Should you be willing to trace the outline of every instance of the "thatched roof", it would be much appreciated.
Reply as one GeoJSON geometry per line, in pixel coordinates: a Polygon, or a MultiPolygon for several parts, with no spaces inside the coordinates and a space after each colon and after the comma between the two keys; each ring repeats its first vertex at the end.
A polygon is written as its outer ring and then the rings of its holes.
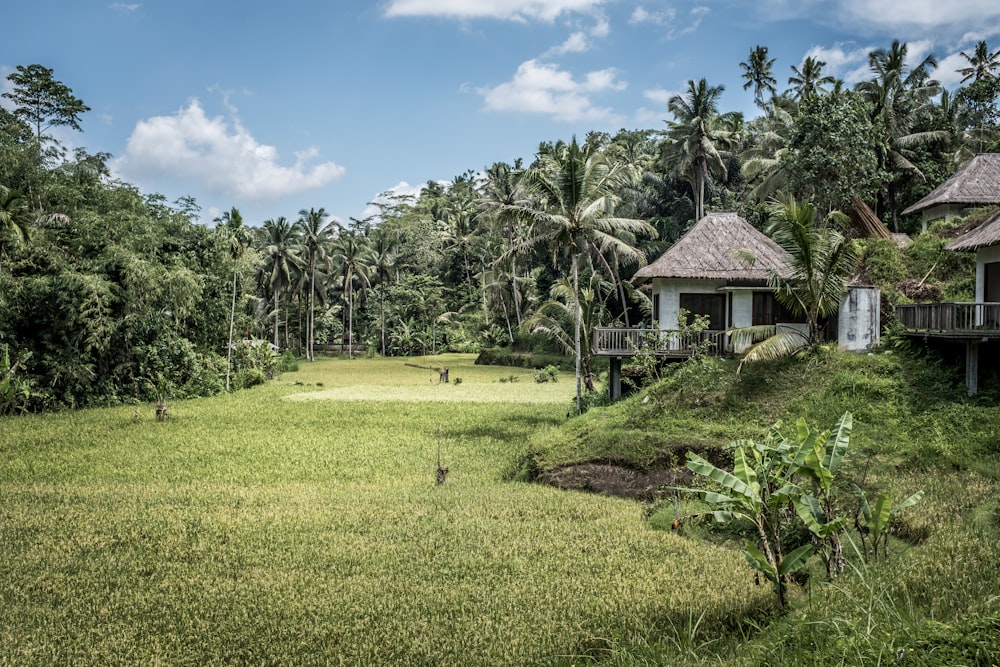
{"type": "Polygon", "coordinates": [[[946,244],[945,248],[949,250],[962,251],[974,251],[981,247],[1000,244],[1000,209],[980,225],[946,244]]]}
{"type": "Polygon", "coordinates": [[[893,236],[891,232],[872,210],[861,198],[855,195],[852,199],[852,205],[849,209],[848,212],[854,226],[865,238],[878,238],[891,239],[893,236]]]}
{"type": "Polygon", "coordinates": [[[1000,204],[1000,153],[984,153],[975,156],[952,176],[942,183],[923,198],[903,211],[904,215],[916,213],[933,206],[942,204],[981,205],[1000,204]]]}
{"type": "Polygon", "coordinates": [[[711,212],[701,219],[680,239],[655,261],[642,268],[634,275],[633,282],[638,283],[654,278],[678,278],[719,279],[735,281],[766,281],[772,268],[783,274],[788,274],[789,257],[786,251],[744,219],[732,212],[711,212]],[[752,254],[752,263],[747,261],[752,254]]]}

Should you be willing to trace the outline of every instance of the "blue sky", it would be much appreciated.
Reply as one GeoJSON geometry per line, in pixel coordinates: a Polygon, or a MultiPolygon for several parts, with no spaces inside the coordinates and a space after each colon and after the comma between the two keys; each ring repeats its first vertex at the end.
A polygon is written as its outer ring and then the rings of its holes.
{"type": "Polygon", "coordinates": [[[84,133],[60,132],[64,144],[113,154],[114,175],[171,201],[188,194],[197,198],[205,222],[235,205],[251,225],[282,214],[293,220],[301,208],[321,207],[344,222],[370,214],[369,203],[386,191],[415,192],[428,180],[447,181],[468,170],[479,171],[496,161],[531,160],[540,142],[582,137],[589,131],[664,127],[667,99],[692,79],[725,86],[720,107],[756,115],[751,90],[743,90],[739,64],[756,44],[768,46],[781,90],[793,66],[809,54],[828,62],[825,71],[852,84],[867,75],[866,53],[905,40],[914,59],[933,52],[941,62],[935,76],[949,87],[957,84],[960,55],[985,38],[993,51],[1000,46],[1000,4],[994,0],[798,0],[719,1],[599,0],[283,0],[147,0],[141,1],[39,0],[15,3],[4,10],[5,35],[0,51],[0,88],[17,65],[43,64],[92,109],[82,119],[84,133]]]}

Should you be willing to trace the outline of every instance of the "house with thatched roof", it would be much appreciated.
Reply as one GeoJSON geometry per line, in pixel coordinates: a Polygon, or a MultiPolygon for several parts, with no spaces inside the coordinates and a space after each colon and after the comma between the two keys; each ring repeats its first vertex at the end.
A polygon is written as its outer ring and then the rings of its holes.
{"type": "MultiPolygon", "coordinates": [[[[659,337],[657,354],[666,357],[685,357],[698,343],[711,342],[717,355],[740,351],[731,349],[726,330],[761,325],[796,328],[805,332],[807,325],[791,315],[777,300],[767,281],[773,271],[787,277],[791,272],[791,257],[784,249],[734,212],[709,212],[661,256],[635,273],[633,282],[638,285],[650,283],[653,306],[652,319],[656,329],[644,329],[645,333],[656,331],[659,337]],[[697,314],[708,318],[708,329],[700,334],[699,340],[688,340],[680,329],[679,316],[686,310],[688,321],[697,314]]],[[[880,294],[877,287],[851,285],[831,330],[842,349],[856,351],[869,350],[879,339],[880,313],[880,294]]],[[[620,393],[621,358],[633,355],[641,343],[643,329],[597,328],[593,336],[595,354],[611,358],[610,386],[612,398],[620,393]]]]}
{"type": "Polygon", "coordinates": [[[922,217],[922,229],[926,230],[928,222],[938,219],[946,219],[963,215],[967,209],[981,206],[1000,205],[1000,153],[984,153],[975,156],[952,176],[939,185],[923,198],[903,211],[904,216],[920,213],[922,217]]]}
{"type": "Polygon", "coordinates": [[[653,318],[664,329],[676,329],[681,308],[689,313],[708,317],[710,331],[724,331],[730,328],[793,321],[777,302],[767,283],[771,270],[786,276],[789,271],[789,257],[786,251],[734,212],[710,212],[662,255],[636,273],[632,281],[638,284],[650,282],[652,286],[653,318]]]}
{"type": "Polygon", "coordinates": [[[1000,303],[1000,209],[977,227],[954,239],[944,247],[950,251],[976,252],[976,290],[975,301],[981,303],[1000,303]]]}
{"type": "MultiPolygon", "coordinates": [[[[659,258],[636,273],[633,282],[652,282],[653,318],[663,330],[675,328],[682,309],[690,313],[709,317],[709,330],[723,332],[729,329],[761,325],[776,325],[800,328],[805,326],[783,308],[768,285],[768,279],[772,272],[787,277],[790,272],[790,257],[784,249],[734,212],[711,212],[699,221],[679,240],[659,258]]],[[[853,284],[833,332],[843,349],[866,350],[878,341],[879,298],[875,289],[853,284]]],[[[727,351],[724,339],[719,341],[721,348],[727,351]]]]}

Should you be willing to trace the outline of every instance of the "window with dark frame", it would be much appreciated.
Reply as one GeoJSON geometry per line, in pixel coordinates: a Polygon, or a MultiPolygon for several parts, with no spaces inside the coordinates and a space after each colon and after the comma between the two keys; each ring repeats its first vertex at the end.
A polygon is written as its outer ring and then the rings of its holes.
{"type": "Polygon", "coordinates": [[[679,307],[688,311],[687,324],[692,324],[695,315],[700,315],[709,317],[709,330],[724,330],[726,325],[726,298],[724,294],[702,293],[680,293],[679,298],[679,307]]]}

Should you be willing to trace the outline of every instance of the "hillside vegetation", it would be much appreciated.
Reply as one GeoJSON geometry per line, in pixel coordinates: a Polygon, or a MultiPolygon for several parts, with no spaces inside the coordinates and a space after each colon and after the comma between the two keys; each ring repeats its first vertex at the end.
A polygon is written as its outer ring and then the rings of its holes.
{"type": "MultiPolygon", "coordinates": [[[[754,621],[722,635],[689,625],[683,647],[675,639],[652,636],[616,645],[606,661],[612,664],[666,663],[787,664],[992,664],[1000,658],[1000,549],[996,548],[1000,511],[997,492],[1000,475],[1000,416],[995,375],[977,397],[967,398],[960,366],[912,344],[899,349],[857,356],[822,347],[804,358],[748,366],[737,376],[735,362],[706,358],[672,366],[662,381],[641,389],[625,400],[542,432],[531,440],[519,473],[530,478],[572,464],[599,461],[645,470],[683,465],[688,450],[730,465],[733,460],[723,445],[738,438],[760,438],[775,421],[793,425],[799,417],[816,427],[829,428],[845,410],[854,414],[854,432],[847,462],[840,474],[840,510],[853,518],[858,506],[848,486],[856,482],[870,497],[887,490],[896,501],[922,489],[925,498],[893,519],[888,561],[868,564],[861,556],[861,538],[852,530],[845,550],[849,565],[845,573],[831,583],[818,561],[794,590],[789,613],[754,621]]],[[[682,532],[692,543],[725,545],[739,553],[744,537],[732,527],[717,529],[704,524],[682,525],[682,532]]],[[[676,505],[673,494],[665,491],[660,502],[648,508],[651,526],[670,531],[691,508],[689,498],[676,505]]],[[[726,586],[726,581],[705,581],[708,590],[726,586]]],[[[694,607],[693,620],[704,610],[694,607]]]]}

